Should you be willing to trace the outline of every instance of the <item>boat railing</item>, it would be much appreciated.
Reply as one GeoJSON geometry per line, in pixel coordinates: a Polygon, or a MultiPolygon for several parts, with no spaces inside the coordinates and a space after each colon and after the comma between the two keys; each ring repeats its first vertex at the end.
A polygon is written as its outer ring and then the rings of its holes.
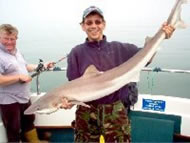
{"type": "MultiPolygon", "coordinates": [[[[167,69],[158,67],[152,68],[148,68],[146,67],[142,69],[142,71],[146,71],[157,72],[162,72],[177,73],[185,73],[190,74],[190,70],[186,70],[176,69],[167,69]]],[[[45,71],[66,71],[67,70],[66,67],[56,67],[52,68],[45,71]]]]}
{"type": "MultiPolygon", "coordinates": [[[[147,72],[162,72],[173,73],[177,73],[190,74],[190,70],[174,69],[167,69],[158,67],[152,68],[151,68],[146,67],[142,69],[142,71],[147,72]]],[[[42,71],[44,72],[54,72],[61,71],[65,71],[68,69],[65,67],[53,67],[55,68],[51,68],[47,70],[42,71]]],[[[34,75],[36,75],[36,89],[38,96],[40,93],[40,86],[39,79],[40,73],[43,73],[41,72],[34,75]]]]}

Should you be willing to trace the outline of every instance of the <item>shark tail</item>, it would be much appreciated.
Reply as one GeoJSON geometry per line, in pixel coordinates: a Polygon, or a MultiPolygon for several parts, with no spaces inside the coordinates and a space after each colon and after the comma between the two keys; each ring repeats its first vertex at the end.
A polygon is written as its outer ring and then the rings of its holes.
{"type": "MultiPolygon", "coordinates": [[[[178,17],[178,20],[174,27],[180,29],[184,29],[190,26],[186,24],[185,23],[181,18],[181,7],[180,10],[178,17]]],[[[184,4],[188,3],[190,0],[178,0],[176,1],[181,1],[181,5],[184,4]]]]}

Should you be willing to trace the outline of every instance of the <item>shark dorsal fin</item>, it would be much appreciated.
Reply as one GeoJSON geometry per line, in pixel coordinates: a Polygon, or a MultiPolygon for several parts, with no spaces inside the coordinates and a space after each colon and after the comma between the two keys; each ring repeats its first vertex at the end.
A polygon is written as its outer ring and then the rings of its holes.
{"type": "Polygon", "coordinates": [[[88,77],[100,75],[102,72],[98,71],[96,67],[93,65],[89,65],[86,69],[83,75],[84,78],[87,78],[88,77]]]}

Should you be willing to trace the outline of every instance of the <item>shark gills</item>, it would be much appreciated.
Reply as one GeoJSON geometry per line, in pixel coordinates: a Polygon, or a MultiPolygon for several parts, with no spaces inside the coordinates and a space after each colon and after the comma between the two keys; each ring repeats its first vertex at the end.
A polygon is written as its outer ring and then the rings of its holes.
{"type": "MultiPolygon", "coordinates": [[[[47,113],[45,114],[51,113],[57,111],[60,107],[62,103],[62,99],[65,98],[70,102],[74,104],[86,106],[89,107],[83,102],[87,102],[102,98],[118,90],[122,87],[130,82],[135,81],[140,73],[141,70],[150,60],[158,49],[160,44],[166,37],[166,36],[161,27],[156,34],[151,38],[146,38],[146,41],[144,45],[144,48],[137,53],[131,58],[127,61],[117,67],[114,68],[107,71],[103,72],[98,71],[94,65],[90,65],[86,70],[83,76],[81,77],[66,83],[63,85],[48,92],[31,105],[28,109],[25,110],[24,114],[43,113],[47,113]]],[[[182,5],[188,1],[186,0],[177,0],[166,22],[171,25],[175,28],[183,28],[186,26],[181,19],[181,11],[182,5]]]]}

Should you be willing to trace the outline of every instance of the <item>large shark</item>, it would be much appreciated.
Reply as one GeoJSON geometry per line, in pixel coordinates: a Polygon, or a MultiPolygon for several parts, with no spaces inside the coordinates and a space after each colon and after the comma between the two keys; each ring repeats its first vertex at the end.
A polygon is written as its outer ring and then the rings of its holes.
{"type": "MultiPolygon", "coordinates": [[[[160,44],[166,37],[166,36],[161,27],[156,34],[151,38],[147,38],[147,39],[144,45],[144,48],[137,53],[131,58],[127,61],[117,67],[104,72],[99,71],[92,65],[89,66],[82,77],[76,79],[66,83],[59,87],[52,90],[40,98],[35,102],[24,112],[25,114],[40,113],[50,113],[55,111],[59,109],[62,103],[62,99],[65,98],[71,103],[86,106],[85,102],[91,101],[107,96],[112,93],[118,90],[122,87],[130,82],[134,81],[134,78],[138,76],[141,70],[153,56],[157,50],[160,44]]],[[[185,27],[183,22],[181,19],[181,10],[182,4],[187,2],[187,0],[177,0],[166,22],[171,25],[175,28],[181,27],[185,27]]]]}

